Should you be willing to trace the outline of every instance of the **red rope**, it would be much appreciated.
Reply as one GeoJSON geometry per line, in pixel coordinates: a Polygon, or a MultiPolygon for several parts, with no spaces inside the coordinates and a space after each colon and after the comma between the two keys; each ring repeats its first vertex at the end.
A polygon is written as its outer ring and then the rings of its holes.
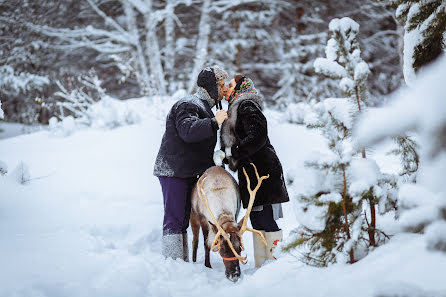
{"type": "Polygon", "coordinates": [[[222,255],[222,259],[228,261],[237,261],[240,260],[236,257],[223,257],[222,255]]]}

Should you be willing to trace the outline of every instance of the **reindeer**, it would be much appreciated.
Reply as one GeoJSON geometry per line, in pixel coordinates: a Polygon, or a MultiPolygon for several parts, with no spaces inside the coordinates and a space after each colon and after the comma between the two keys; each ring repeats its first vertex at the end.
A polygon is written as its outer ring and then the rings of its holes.
{"type": "Polygon", "coordinates": [[[201,226],[204,239],[205,259],[205,266],[211,268],[209,254],[211,249],[215,252],[219,252],[225,266],[225,276],[232,281],[237,281],[240,276],[240,270],[239,261],[243,264],[247,263],[246,257],[242,257],[240,254],[244,249],[242,240],[242,236],[245,231],[248,231],[259,234],[266,246],[266,241],[261,232],[247,227],[247,220],[254,204],[255,196],[263,180],[269,178],[269,175],[260,177],[255,165],[251,163],[254,168],[256,176],[258,181],[256,186],[252,191],[250,185],[250,180],[244,168],[242,169],[247,180],[247,186],[250,197],[247,210],[244,218],[237,223],[235,221],[235,216],[237,208],[237,200],[239,196],[239,189],[237,184],[233,178],[226,170],[219,166],[214,166],[210,168],[201,176],[193,190],[191,196],[191,216],[190,221],[193,234],[193,262],[196,262],[199,233],[201,226]]]}

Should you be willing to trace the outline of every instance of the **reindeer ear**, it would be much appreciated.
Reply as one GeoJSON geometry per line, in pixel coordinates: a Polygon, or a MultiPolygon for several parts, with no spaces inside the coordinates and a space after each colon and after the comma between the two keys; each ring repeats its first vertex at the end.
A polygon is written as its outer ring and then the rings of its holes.
{"type": "Polygon", "coordinates": [[[237,225],[239,229],[242,227],[244,218],[242,218],[238,223],[237,225]]]}
{"type": "Polygon", "coordinates": [[[211,226],[214,233],[217,233],[218,231],[218,229],[212,222],[208,221],[208,222],[211,226]]]}

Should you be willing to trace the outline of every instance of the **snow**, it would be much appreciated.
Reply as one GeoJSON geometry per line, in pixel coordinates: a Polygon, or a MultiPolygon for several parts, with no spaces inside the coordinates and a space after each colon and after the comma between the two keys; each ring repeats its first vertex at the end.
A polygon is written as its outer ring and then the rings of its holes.
{"type": "Polygon", "coordinates": [[[444,221],[437,221],[429,226],[426,230],[426,238],[427,248],[433,250],[437,250],[446,251],[446,222],[444,221]]]}
{"type": "MultiPolygon", "coordinates": [[[[360,144],[365,145],[378,142],[386,137],[411,132],[417,133],[420,150],[420,166],[417,173],[416,184],[403,184],[398,194],[398,206],[402,213],[398,223],[406,230],[422,231],[426,228],[427,237],[429,241],[433,241],[432,230],[445,230],[432,228],[444,220],[444,212],[446,208],[446,193],[444,189],[444,173],[446,169],[446,153],[444,149],[444,128],[446,124],[446,104],[444,100],[446,89],[444,78],[446,74],[446,57],[442,57],[435,63],[419,73],[418,77],[411,87],[395,94],[389,106],[373,110],[363,115],[358,124],[358,128],[355,132],[356,138],[360,144]]],[[[442,234],[436,234],[441,246],[443,238],[442,234]]]]}
{"type": "Polygon", "coordinates": [[[342,200],[342,196],[338,193],[331,193],[329,194],[325,194],[320,196],[319,199],[321,202],[328,202],[332,201],[333,202],[338,203],[342,200]]]}
{"type": "Polygon", "coordinates": [[[403,69],[404,79],[407,85],[411,85],[415,82],[416,76],[415,71],[413,67],[414,59],[413,54],[414,56],[414,48],[418,45],[422,38],[420,31],[416,30],[413,30],[409,32],[406,31],[404,35],[403,59],[403,69]]]}
{"type": "Polygon", "coordinates": [[[402,90],[396,93],[388,106],[378,109],[371,110],[362,117],[362,122],[356,132],[359,141],[363,143],[368,143],[375,142],[390,134],[397,135],[405,131],[419,130],[428,133],[436,129],[446,121],[446,101],[442,99],[446,91],[446,85],[443,78],[446,77],[446,57],[442,57],[439,61],[427,69],[420,71],[420,76],[414,86],[402,90]]]}
{"type": "Polygon", "coordinates": [[[287,121],[294,123],[301,124],[314,122],[317,118],[317,116],[312,110],[311,105],[304,102],[301,102],[297,103],[290,103],[287,107],[285,111],[285,116],[287,121]]]}
{"type": "Polygon", "coordinates": [[[350,182],[349,191],[353,194],[360,194],[368,190],[377,183],[381,175],[380,170],[375,160],[368,158],[357,158],[352,160],[351,164],[350,164],[348,173],[350,177],[350,182]]]}
{"type": "MultiPolygon", "coordinates": [[[[219,254],[211,253],[212,269],[205,268],[203,247],[199,245],[197,263],[185,263],[180,260],[165,260],[161,254],[160,247],[163,207],[161,190],[158,181],[151,172],[164,129],[166,113],[176,98],[129,99],[121,104],[140,121],[124,122],[112,129],[108,125],[76,126],[69,134],[58,134],[50,129],[0,140],[0,156],[7,168],[16,168],[22,164],[28,166],[29,180],[25,186],[17,182],[13,173],[0,177],[0,261],[0,296],[26,297],[31,296],[194,296],[198,294],[218,296],[248,296],[295,295],[296,291],[303,296],[387,296],[390,291],[395,297],[408,291],[415,296],[445,296],[446,286],[442,272],[446,264],[446,254],[426,249],[426,238],[418,234],[399,234],[354,265],[333,265],[327,268],[310,267],[299,262],[294,254],[282,254],[278,261],[267,263],[259,269],[254,268],[252,237],[246,233],[244,239],[249,263],[242,267],[242,278],[235,284],[225,279],[223,265],[219,254]]],[[[294,180],[288,188],[292,197],[302,191],[307,191],[318,180],[304,164],[316,154],[328,155],[326,140],[316,131],[285,122],[283,114],[267,109],[265,113],[268,120],[270,138],[282,163],[286,177],[294,180]]],[[[286,239],[298,223],[296,200],[283,204],[285,218],[278,221],[286,239]]],[[[384,153],[378,150],[374,152],[379,162],[386,162],[384,153]]],[[[340,199],[326,196],[322,199],[340,199]]]]}
{"type": "Polygon", "coordinates": [[[433,221],[438,220],[441,216],[440,209],[445,206],[444,195],[441,193],[433,193],[425,187],[419,185],[405,184],[400,188],[398,199],[398,207],[405,210],[400,217],[399,224],[404,228],[409,229],[413,226],[419,226],[426,225],[433,221]]]}
{"type": "MultiPolygon", "coordinates": [[[[355,66],[354,73],[354,79],[357,81],[363,80],[367,77],[370,72],[370,70],[368,66],[368,64],[363,61],[362,61],[355,66]]],[[[356,50],[355,52],[357,52],[356,50]]]]}
{"type": "Polygon", "coordinates": [[[336,19],[331,20],[329,24],[329,30],[332,31],[341,31],[345,32],[349,30],[351,30],[357,32],[359,31],[359,24],[347,17],[345,17],[341,19],[334,18],[336,19]]]}
{"type": "Polygon", "coordinates": [[[0,86],[7,92],[5,93],[11,92],[18,95],[21,91],[25,92],[34,89],[40,90],[44,86],[49,84],[49,77],[36,75],[24,72],[16,74],[11,66],[7,65],[2,65],[4,66],[0,66],[0,86]]]}
{"type": "Polygon", "coordinates": [[[319,73],[332,77],[336,77],[340,78],[348,75],[345,69],[340,65],[336,62],[328,59],[326,58],[317,58],[314,63],[314,67],[316,72],[319,73]]]}
{"type": "Polygon", "coordinates": [[[347,77],[343,77],[339,83],[339,85],[342,91],[346,93],[350,93],[354,90],[355,84],[353,80],[347,77]]]}
{"type": "Polygon", "coordinates": [[[324,106],[326,111],[331,113],[332,116],[337,120],[343,123],[348,129],[352,129],[352,124],[351,111],[352,107],[348,99],[344,98],[328,98],[324,100],[324,106]]]}

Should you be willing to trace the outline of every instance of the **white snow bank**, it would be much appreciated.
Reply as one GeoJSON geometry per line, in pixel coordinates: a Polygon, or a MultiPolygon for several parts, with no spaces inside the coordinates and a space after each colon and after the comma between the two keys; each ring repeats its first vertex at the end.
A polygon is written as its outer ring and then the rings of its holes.
{"type": "MultiPolygon", "coordinates": [[[[204,267],[203,240],[200,236],[197,264],[166,260],[161,256],[160,245],[163,210],[163,200],[158,180],[152,174],[153,165],[165,126],[165,117],[174,99],[162,100],[158,105],[141,110],[141,121],[130,125],[123,125],[111,130],[99,128],[80,129],[67,137],[56,137],[50,132],[46,131],[0,140],[0,157],[10,169],[23,161],[30,167],[31,181],[24,185],[19,184],[8,174],[0,178],[0,296],[28,297],[33,296],[95,297],[132,296],[196,296],[198,291],[202,295],[223,296],[249,296],[293,295],[312,296],[372,297],[385,284],[406,283],[419,290],[441,296],[438,292],[446,292],[446,284],[442,275],[446,262],[444,254],[423,249],[426,243],[419,235],[401,235],[393,237],[388,245],[379,248],[360,262],[353,265],[335,265],[325,269],[305,266],[292,255],[284,255],[278,261],[269,263],[259,269],[254,268],[251,234],[245,233],[244,240],[249,263],[242,268],[242,279],[234,284],[225,279],[221,257],[211,252],[212,270],[204,267]]],[[[269,120],[269,136],[282,163],[286,176],[292,171],[293,182],[289,189],[291,196],[303,190],[314,181],[304,163],[314,151],[325,150],[327,144],[318,132],[299,126],[281,122],[276,112],[266,110],[265,114],[269,120]]],[[[294,200],[283,205],[285,218],[278,220],[285,237],[297,226],[294,200]]],[[[138,109],[141,103],[128,101],[138,109]]]]}

